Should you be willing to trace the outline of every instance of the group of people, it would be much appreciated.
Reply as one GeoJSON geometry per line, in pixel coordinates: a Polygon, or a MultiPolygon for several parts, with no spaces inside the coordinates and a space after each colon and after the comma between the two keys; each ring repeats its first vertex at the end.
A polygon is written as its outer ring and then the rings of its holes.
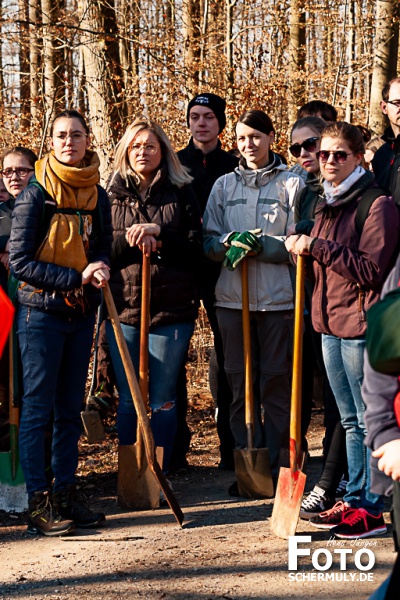
{"type": "MultiPolygon", "coordinates": [[[[300,516],[342,538],[366,537],[387,531],[382,515],[382,496],[371,491],[370,450],[365,447],[365,399],[362,394],[367,309],[378,300],[384,281],[397,259],[399,231],[396,140],[400,133],[400,78],[384,89],[382,108],[392,124],[385,143],[373,157],[373,174],[364,161],[365,142],[360,128],[337,120],[335,108],[318,100],[303,106],[291,131],[290,152],[299,165],[288,169],[285,158],[272,150],[276,134],[270,117],[262,110],[245,110],[236,123],[237,152],[224,152],[218,137],[225,127],[225,100],[212,93],[197,94],[188,104],[187,121],[191,136],[188,146],[176,154],[162,127],[145,116],[134,119],[116,147],[113,169],[105,190],[99,186],[99,158],[90,148],[90,131],[81,114],[69,109],[55,116],[50,132],[50,152],[39,160],[29,149],[15,148],[4,156],[2,176],[11,197],[0,206],[9,216],[0,223],[3,285],[9,267],[18,306],[16,325],[22,364],[22,410],[20,428],[20,457],[29,496],[29,531],[54,536],[101,523],[106,517],[83,504],[75,479],[78,460],[77,444],[81,432],[80,413],[86,382],[97,309],[101,301],[101,288],[109,282],[125,338],[137,370],[139,357],[143,256],[150,258],[149,357],[149,403],[155,444],[164,448],[163,469],[167,474],[175,462],[184,464],[187,447],[185,436],[187,399],[185,365],[200,301],[204,304],[214,336],[217,421],[222,468],[234,468],[233,450],[247,447],[244,402],[241,269],[244,259],[248,264],[251,344],[255,409],[255,447],[268,447],[274,482],[288,459],[295,264],[297,255],[306,255],[309,277],[305,315],[305,337],[312,351],[304,355],[303,414],[302,425],[303,451],[307,450],[306,434],[311,415],[313,371],[317,362],[325,379],[326,438],[324,445],[324,469],[319,483],[303,500],[300,516]],[[54,479],[51,488],[46,477],[44,441],[49,422],[52,426],[51,466],[54,479]],[[344,475],[348,482],[343,500],[335,502],[335,491],[344,475]]],[[[136,416],[126,376],[110,321],[106,320],[105,328],[118,389],[117,431],[120,445],[133,444],[136,438],[136,416]]]]}

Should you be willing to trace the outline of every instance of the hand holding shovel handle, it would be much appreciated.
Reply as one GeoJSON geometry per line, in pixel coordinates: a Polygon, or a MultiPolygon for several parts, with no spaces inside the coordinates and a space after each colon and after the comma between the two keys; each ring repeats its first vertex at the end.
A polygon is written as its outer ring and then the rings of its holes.
{"type": "Polygon", "coordinates": [[[183,514],[178,503],[156,458],[154,441],[147,412],[138,383],[131,358],[121,327],[113,298],[108,283],[103,289],[105,300],[126,375],[137,415],[138,422],[140,427],[143,438],[146,455],[150,468],[161,487],[164,493],[166,499],[179,525],[182,525],[183,519],[183,514]]]}

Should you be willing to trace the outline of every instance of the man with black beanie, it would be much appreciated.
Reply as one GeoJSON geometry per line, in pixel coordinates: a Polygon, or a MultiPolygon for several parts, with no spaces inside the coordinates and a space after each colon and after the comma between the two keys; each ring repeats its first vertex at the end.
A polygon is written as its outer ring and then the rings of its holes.
{"type": "MultiPolygon", "coordinates": [[[[214,93],[202,93],[197,95],[189,102],[187,110],[187,123],[192,135],[187,146],[177,153],[182,164],[188,168],[194,179],[192,185],[198,199],[202,212],[204,212],[211,189],[218,178],[234,170],[238,164],[238,158],[222,150],[221,143],[218,137],[225,127],[226,123],[225,109],[227,104],[224,99],[214,93]]],[[[217,429],[220,441],[221,468],[233,469],[233,455],[234,441],[230,427],[230,416],[229,412],[232,396],[225,374],[222,342],[218,327],[214,305],[214,292],[221,265],[204,257],[198,273],[198,287],[214,336],[215,353],[210,362],[210,387],[218,408],[217,429]]],[[[187,406],[186,373],[184,365],[178,384],[178,428],[172,462],[175,467],[184,466],[186,462],[186,454],[189,448],[190,435],[185,421],[187,406]]]]}

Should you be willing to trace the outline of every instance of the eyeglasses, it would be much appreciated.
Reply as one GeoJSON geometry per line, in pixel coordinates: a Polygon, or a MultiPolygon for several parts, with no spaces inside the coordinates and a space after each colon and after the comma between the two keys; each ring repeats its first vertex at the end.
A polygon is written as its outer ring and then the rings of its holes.
{"type": "Polygon", "coordinates": [[[159,146],[157,146],[150,144],[132,144],[130,147],[130,152],[135,152],[133,153],[137,154],[142,150],[146,151],[149,155],[153,155],[157,153],[159,146]]]}
{"type": "Polygon", "coordinates": [[[339,164],[343,164],[347,161],[347,157],[354,153],[347,153],[344,151],[333,151],[321,150],[315,154],[321,163],[326,163],[331,155],[333,156],[335,162],[339,164]]]}
{"type": "Polygon", "coordinates": [[[1,171],[1,175],[5,178],[7,179],[11,179],[14,174],[18,176],[20,178],[22,178],[28,175],[28,173],[32,172],[35,170],[32,168],[19,168],[13,169],[9,168],[1,171]]]}
{"type": "Polygon", "coordinates": [[[400,99],[398,100],[388,100],[385,102],[393,105],[397,108],[400,108],[400,99]]]}
{"type": "Polygon", "coordinates": [[[64,143],[67,141],[68,137],[72,142],[77,143],[84,141],[87,136],[87,134],[82,132],[77,132],[70,134],[71,135],[64,133],[60,133],[55,136],[54,136],[56,140],[64,143]]]}
{"type": "Polygon", "coordinates": [[[297,143],[290,146],[289,149],[291,153],[295,158],[299,158],[301,154],[301,150],[303,147],[306,152],[315,152],[317,145],[317,141],[320,140],[320,137],[312,137],[305,140],[300,144],[297,143]]]}

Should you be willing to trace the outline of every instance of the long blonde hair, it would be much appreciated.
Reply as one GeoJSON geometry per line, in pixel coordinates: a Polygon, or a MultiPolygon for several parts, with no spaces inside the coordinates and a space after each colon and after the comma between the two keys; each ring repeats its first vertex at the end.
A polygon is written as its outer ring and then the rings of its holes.
{"type": "Polygon", "coordinates": [[[154,134],[159,142],[161,147],[162,156],[167,165],[169,178],[172,184],[181,187],[192,182],[193,178],[189,173],[188,169],[181,164],[172,146],[170,141],[162,128],[155,122],[142,115],[138,117],[130,124],[116,147],[114,162],[114,172],[118,172],[126,180],[131,173],[138,179],[137,175],[130,165],[129,158],[129,149],[132,143],[139,131],[148,130],[154,134]]]}

